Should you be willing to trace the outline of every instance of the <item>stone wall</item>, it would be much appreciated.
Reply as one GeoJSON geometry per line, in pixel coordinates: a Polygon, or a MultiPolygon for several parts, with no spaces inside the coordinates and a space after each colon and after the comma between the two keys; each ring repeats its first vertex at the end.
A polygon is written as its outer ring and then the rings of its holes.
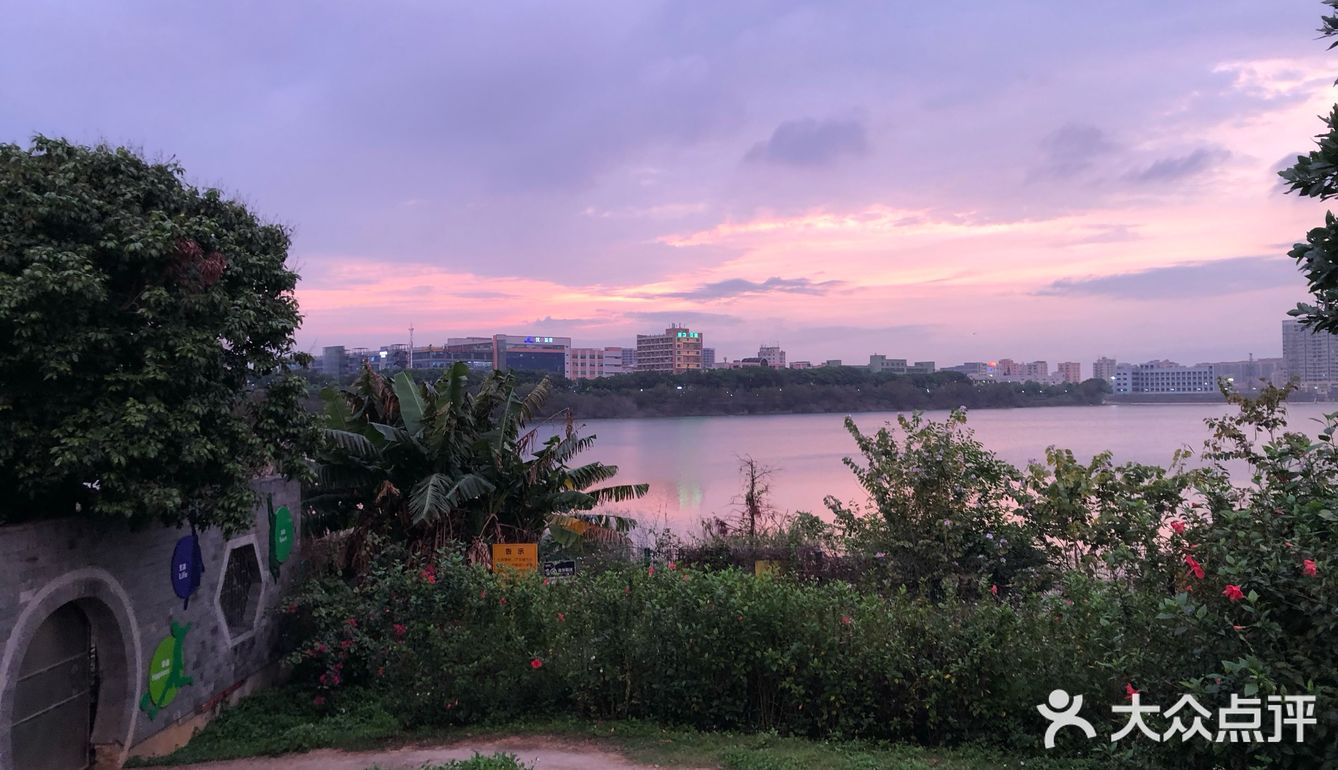
{"type": "Polygon", "coordinates": [[[199,533],[204,567],[201,583],[186,608],[172,588],[171,567],[174,547],[188,529],[155,528],[139,531],[77,519],[43,521],[0,527],[0,752],[0,768],[13,767],[10,729],[15,713],[14,693],[22,660],[35,631],[56,608],[74,602],[89,620],[97,653],[99,685],[92,741],[98,748],[98,765],[116,767],[130,754],[161,753],[178,745],[224,701],[250,688],[275,670],[277,640],[274,610],[298,576],[300,536],[294,538],[293,552],[275,580],[269,568],[269,517],[266,502],[271,496],[275,510],[284,505],[294,514],[295,535],[300,535],[300,486],[274,476],[252,483],[259,496],[254,529],[229,538],[214,530],[199,533]],[[172,624],[191,626],[184,636],[183,675],[191,679],[164,708],[151,716],[143,706],[150,660],[161,640],[170,635],[172,624]],[[225,574],[234,559],[232,586],[252,584],[258,569],[259,593],[231,591],[227,618],[220,600],[225,574]]]}

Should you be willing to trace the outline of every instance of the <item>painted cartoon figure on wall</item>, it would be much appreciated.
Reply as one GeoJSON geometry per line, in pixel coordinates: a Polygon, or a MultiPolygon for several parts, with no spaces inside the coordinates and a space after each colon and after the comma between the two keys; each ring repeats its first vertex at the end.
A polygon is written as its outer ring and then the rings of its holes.
{"type": "Polygon", "coordinates": [[[147,688],[140,702],[140,707],[148,716],[150,720],[154,719],[159,711],[167,707],[175,698],[180,688],[192,684],[192,679],[184,674],[184,647],[185,637],[191,628],[191,624],[180,625],[170,620],[170,635],[162,639],[157,646],[150,661],[147,688]]]}

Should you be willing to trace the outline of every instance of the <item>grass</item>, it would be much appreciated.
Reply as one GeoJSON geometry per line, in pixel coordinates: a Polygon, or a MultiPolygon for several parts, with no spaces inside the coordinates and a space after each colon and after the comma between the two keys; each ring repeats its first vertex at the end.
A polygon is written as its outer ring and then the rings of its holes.
{"type": "MultiPolygon", "coordinates": [[[[190,743],[168,756],[137,761],[137,766],[168,765],[289,753],[321,748],[364,750],[423,743],[463,743],[521,736],[560,738],[623,754],[633,761],[670,767],[721,768],[725,770],[875,770],[885,768],[899,770],[1092,770],[1093,763],[1030,754],[1009,756],[990,749],[974,747],[932,748],[895,744],[813,740],[770,733],[748,734],[698,731],[634,721],[592,721],[569,718],[535,719],[460,728],[406,731],[370,697],[352,700],[360,705],[337,714],[321,715],[305,700],[282,688],[258,693],[220,715],[194,737],[190,743]]],[[[441,765],[442,770],[526,770],[511,757],[497,755],[441,765]]]]}

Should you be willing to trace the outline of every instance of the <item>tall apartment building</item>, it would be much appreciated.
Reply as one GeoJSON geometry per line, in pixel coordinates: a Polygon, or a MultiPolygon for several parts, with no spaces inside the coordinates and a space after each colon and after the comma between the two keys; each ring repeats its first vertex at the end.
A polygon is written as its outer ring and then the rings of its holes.
{"type": "Polygon", "coordinates": [[[1063,383],[1079,384],[1082,381],[1081,376],[1081,367],[1079,362],[1061,362],[1057,364],[1057,372],[1063,383]]]}
{"type": "Polygon", "coordinates": [[[1141,364],[1120,364],[1116,366],[1112,387],[1114,393],[1149,393],[1172,394],[1207,393],[1217,390],[1215,369],[1210,363],[1186,367],[1169,361],[1155,361],[1141,364]]]}
{"type": "Polygon", "coordinates": [[[637,371],[637,351],[635,347],[625,347],[621,349],[622,369],[623,373],[631,373],[637,371]]]}
{"type": "Polygon", "coordinates": [[[661,372],[677,374],[702,368],[702,358],[703,338],[701,333],[675,325],[667,329],[663,334],[649,335],[637,335],[637,359],[636,370],[640,372],[661,372]]]}
{"type": "Polygon", "coordinates": [[[1096,379],[1101,379],[1110,382],[1114,379],[1117,362],[1115,359],[1103,356],[1094,362],[1092,368],[1092,377],[1096,379]]]}
{"type": "Polygon", "coordinates": [[[627,371],[624,367],[624,347],[604,347],[602,348],[571,348],[568,354],[566,378],[571,379],[591,379],[622,374],[627,371]]]}
{"type": "Polygon", "coordinates": [[[1302,388],[1327,391],[1338,384],[1338,335],[1326,333],[1316,333],[1295,319],[1287,319],[1282,322],[1283,357],[1285,364],[1285,376],[1298,382],[1302,388]]]}
{"type": "Polygon", "coordinates": [[[786,368],[786,353],[778,346],[768,346],[764,345],[759,347],[759,351],[757,357],[762,359],[766,362],[768,366],[775,368],[786,368]]]}
{"type": "Polygon", "coordinates": [[[1287,382],[1285,358],[1256,358],[1252,356],[1246,360],[1238,361],[1215,362],[1211,364],[1218,378],[1227,378],[1233,389],[1239,392],[1254,392],[1268,384],[1280,386],[1287,382]]]}
{"type": "Polygon", "coordinates": [[[1021,366],[1021,375],[1041,383],[1049,377],[1049,371],[1048,362],[1044,361],[1034,361],[1021,366]]]}
{"type": "Polygon", "coordinates": [[[1002,377],[1019,376],[1025,375],[1023,365],[1008,358],[1002,358],[997,361],[995,365],[995,374],[1002,377]]]}
{"type": "Polygon", "coordinates": [[[714,348],[702,347],[702,369],[712,369],[716,367],[716,352],[714,348]]]}

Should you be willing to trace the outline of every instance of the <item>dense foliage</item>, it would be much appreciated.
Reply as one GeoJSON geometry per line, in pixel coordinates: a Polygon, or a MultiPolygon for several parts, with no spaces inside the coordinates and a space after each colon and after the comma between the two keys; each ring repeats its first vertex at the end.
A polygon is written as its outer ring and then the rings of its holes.
{"type": "Polygon", "coordinates": [[[289,372],[294,330],[301,319],[292,293],[298,276],[285,266],[289,237],[283,228],[263,223],[239,203],[182,183],[183,170],[173,163],[150,163],[127,149],[88,148],[38,136],[30,146],[0,145],[0,489],[0,522],[77,513],[103,518],[238,527],[249,523],[254,500],[248,485],[254,474],[270,469],[299,475],[316,432],[301,404],[306,386],[289,372]]]}
{"type": "Polygon", "coordinates": [[[369,534],[388,535],[421,551],[452,543],[531,542],[546,534],[580,535],[593,528],[600,533],[626,529],[631,523],[618,517],[587,513],[598,504],[636,499],[647,492],[646,484],[595,486],[615,477],[618,467],[595,462],[572,467],[570,460],[593,444],[595,436],[579,436],[568,416],[558,413],[556,421],[539,419],[550,389],[544,380],[522,397],[512,375],[494,371],[474,390],[468,388],[467,367],[458,363],[435,383],[417,382],[403,371],[390,382],[368,368],[349,391],[325,390],[327,420],[311,505],[332,521],[353,526],[352,552],[360,552],[369,534]],[[540,438],[545,425],[552,435],[540,438]]]}
{"type": "Polygon", "coordinates": [[[916,416],[868,437],[849,424],[863,458],[850,463],[871,498],[862,510],[838,505],[833,525],[805,515],[764,534],[784,554],[818,553],[858,568],[820,573],[801,563],[777,578],[726,568],[704,548],[687,549],[701,566],[672,562],[591,570],[567,582],[492,575],[448,554],[412,563],[391,552],[355,584],[332,578],[312,582],[291,609],[301,642],[291,658],[321,704],[339,704],[350,690],[396,693],[387,707],[407,726],[570,711],[594,716],[647,718],[696,726],[945,743],[976,741],[1035,750],[1046,725],[1034,708],[1056,687],[1083,694],[1104,741],[1062,736],[1061,751],[1127,767],[1315,767],[1338,761],[1333,565],[1338,564],[1338,451],[1330,445],[1338,414],[1314,438],[1284,429],[1283,391],[1268,391],[1255,401],[1231,395],[1241,413],[1213,421],[1205,467],[1114,465],[1105,453],[1083,464],[1061,449],[1024,471],[1001,462],[976,442],[957,413],[941,424],[916,416]],[[1208,741],[1107,741],[1125,722],[1109,711],[1134,693],[1165,708],[1187,693],[1214,712],[1233,696],[1316,695],[1320,710],[1304,744],[1243,744],[1208,741]],[[1252,468],[1252,485],[1232,485],[1227,462],[1252,468]]]}
{"type": "MultiPolygon", "coordinates": [[[[1299,317],[1306,325],[1323,332],[1338,333],[1338,221],[1331,212],[1326,212],[1324,225],[1313,229],[1307,233],[1305,242],[1296,243],[1289,253],[1305,275],[1314,303],[1300,303],[1290,314],[1299,317]]],[[[1316,149],[1298,157],[1292,166],[1279,172],[1289,191],[1325,201],[1338,195],[1338,104],[1328,115],[1322,118],[1326,130],[1316,137],[1316,149]]],[[[1328,38],[1338,36],[1338,13],[1322,16],[1321,37],[1328,38]]],[[[1338,11],[1338,0],[1323,0],[1324,4],[1338,11]]],[[[1329,45],[1330,50],[1338,46],[1336,42],[1329,45]]]]}

